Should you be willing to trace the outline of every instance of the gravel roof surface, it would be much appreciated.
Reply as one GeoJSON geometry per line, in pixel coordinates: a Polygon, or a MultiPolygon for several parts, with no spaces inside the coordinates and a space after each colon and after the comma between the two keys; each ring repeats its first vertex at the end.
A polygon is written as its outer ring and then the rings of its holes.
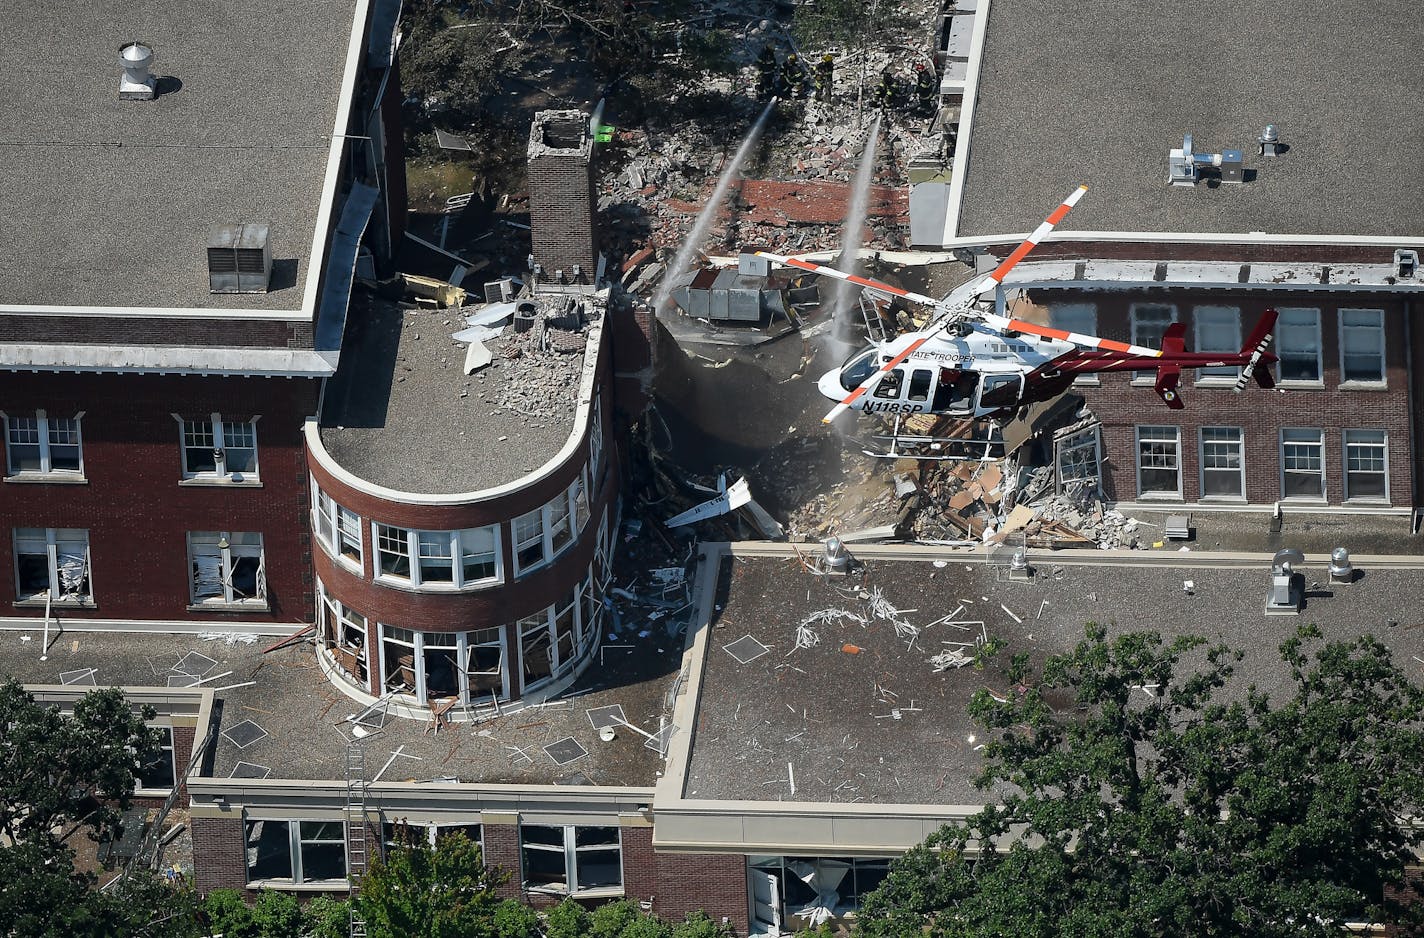
{"type": "MultiPolygon", "coordinates": [[[[1269,560],[1256,569],[1195,569],[1185,554],[1181,567],[1155,568],[1095,565],[1058,567],[1041,557],[1031,582],[1008,581],[980,561],[867,561],[863,580],[829,579],[804,573],[795,559],[738,558],[725,562],[708,649],[684,796],[692,799],[957,805],[982,803],[985,797],[970,782],[981,766],[971,735],[982,732],[965,713],[968,700],[978,688],[1007,689],[1004,669],[1013,653],[1026,652],[1036,664],[1050,654],[1068,651],[1083,635],[1083,623],[1098,621],[1112,634],[1141,629],[1218,638],[1246,652],[1233,686],[1238,693],[1252,683],[1269,692],[1285,691],[1288,673],[1278,658],[1278,645],[1301,625],[1314,622],[1332,640],[1372,632],[1392,647],[1398,662],[1424,682],[1424,667],[1410,658],[1424,653],[1424,576],[1420,571],[1371,570],[1353,584],[1310,593],[1300,616],[1264,616],[1269,560]],[[877,587],[915,625],[924,626],[965,606],[957,621],[983,620],[989,637],[1005,639],[1008,646],[982,672],[969,667],[936,674],[927,659],[950,641],[967,641],[974,633],[941,624],[923,631],[912,650],[884,620],[814,626],[821,641],[813,647],[796,649],[796,628],[807,616],[832,606],[866,614],[867,602],[858,594],[877,587]],[[770,648],[767,653],[743,665],[724,647],[748,634],[770,648]],[[1197,584],[1193,597],[1182,590],[1186,578],[1197,584]],[[796,779],[792,794],[787,763],[796,779]]],[[[1306,584],[1327,579],[1323,568],[1305,567],[1306,584]]]]}
{"type": "MultiPolygon", "coordinates": [[[[374,775],[400,745],[414,759],[398,758],[382,778],[383,782],[453,777],[464,782],[539,784],[574,783],[617,786],[651,786],[662,763],[656,752],[645,747],[646,738],[624,727],[613,742],[601,742],[585,710],[620,703],[628,721],[655,733],[667,710],[663,702],[676,673],[682,643],[659,633],[646,639],[619,637],[626,647],[597,653],[580,680],[557,703],[478,723],[457,723],[435,735],[424,721],[389,716],[381,730],[366,740],[368,770],[374,775]],[[541,749],[571,735],[589,755],[560,767],[541,749]],[[508,746],[522,747],[531,758],[519,758],[508,746]]],[[[268,734],[242,749],[224,734],[219,736],[211,776],[229,777],[239,760],[268,768],[272,779],[343,780],[348,734],[344,720],[365,708],[333,686],[317,665],[313,645],[304,642],[263,655],[261,649],[276,640],[265,636],[250,646],[181,635],[65,633],[51,646],[48,662],[38,661],[38,636],[26,643],[13,633],[0,633],[0,673],[33,684],[59,684],[61,672],[94,667],[98,686],[133,685],[165,687],[174,664],[191,651],[215,660],[207,675],[233,674],[205,682],[214,689],[255,680],[256,685],[217,691],[214,713],[221,734],[250,719],[268,734]]]]}
{"type": "Polygon", "coordinates": [[[1091,231],[1232,232],[1397,236],[1419,236],[1424,197],[1416,187],[1400,186],[1424,145],[1424,126],[1406,116],[1414,111],[1412,84],[1424,28],[1415,8],[1398,0],[1361,4],[1270,0],[1186,10],[1179,4],[1152,0],[1126,5],[1106,0],[1067,4],[1043,0],[993,0],[969,141],[971,147],[958,233],[959,237],[1029,231],[1080,182],[1091,190],[1060,228],[1091,231]],[[1183,133],[1191,133],[1198,152],[1242,149],[1249,180],[1243,185],[1167,187],[1167,149],[1182,146],[1183,133]],[[1257,157],[1256,138],[1267,123],[1274,123],[1290,151],[1271,161],[1257,157]]]}
{"type": "Polygon", "coordinates": [[[246,0],[201,8],[175,1],[60,4],[0,0],[8,57],[0,200],[7,221],[0,228],[0,304],[300,309],[354,12],[352,0],[246,0]],[[274,290],[266,295],[211,295],[208,290],[205,255],[211,224],[269,222],[274,263],[274,290]],[[155,51],[153,73],[163,78],[156,101],[119,101],[119,45],[138,36],[155,51]]]}
{"type": "Polygon", "coordinates": [[[512,340],[509,327],[500,339],[487,342],[494,363],[470,376],[463,373],[467,346],[450,338],[467,326],[458,310],[405,309],[378,299],[354,298],[338,371],[326,390],[320,436],[330,455],[343,467],[364,480],[400,491],[427,494],[459,494],[494,487],[519,479],[557,455],[573,431],[585,353],[522,353],[518,359],[507,358],[501,349],[512,340]]]}

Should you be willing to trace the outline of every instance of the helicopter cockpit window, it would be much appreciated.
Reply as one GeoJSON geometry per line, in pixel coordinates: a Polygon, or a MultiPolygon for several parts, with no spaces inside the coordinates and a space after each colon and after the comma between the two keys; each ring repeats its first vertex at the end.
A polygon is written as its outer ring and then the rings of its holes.
{"type": "Polygon", "coordinates": [[[876,386],[874,392],[874,397],[890,399],[899,398],[904,376],[904,371],[898,368],[887,372],[876,386]]]}
{"type": "Polygon", "coordinates": [[[851,357],[842,367],[840,378],[840,382],[845,390],[850,391],[854,390],[871,375],[875,366],[875,348],[869,348],[851,357]]]}
{"type": "Polygon", "coordinates": [[[915,369],[911,375],[908,399],[912,401],[927,401],[933,377],[933,371],[926,369],[915,369]]]}
{"type": "Polygon", "coordinates": [[[954,413],[966,413],[973,410],[973,401],[978,384],[978,373],[973,371],[962,371],[957,369],[941,368],[933,406],[934,411],[954,413]]]}

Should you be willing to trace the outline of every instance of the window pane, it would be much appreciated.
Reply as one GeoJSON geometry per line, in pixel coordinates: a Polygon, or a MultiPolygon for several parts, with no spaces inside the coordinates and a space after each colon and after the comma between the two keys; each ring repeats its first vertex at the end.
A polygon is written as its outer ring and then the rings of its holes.
{"type": "Polygon", "coordinates": [[[1279,361],[1280,376],[1282,380],[1321,381],[1319,361],[1320,343],[1319,311],[1315,309],[1284,309],[1279,312],[1276,330],[1276,342],[1279,361]]]}
{"type": "Polygon", "coordinates": [[[334,526],[332,516],[336,505],[327,494],[318,490],[316,496],[316,525],[318,538],[328,546],[334,546],[334,526]]]}
{"type": "Polygon", "coordinates": [[[56,569],[58,576],[58,590],[61,595],[72,598],[87,599],[89,595],[88,547],[87,533],[78,538],[73,537],[74,531],[56,535],[56,569]]]}
{"type": "Polygon", "coordinates": [[[492,578],[496,575],[496,545],[493,527],[462,530],[459,534],[461,551],[462,582],[469,583],[492,578]]]}
{"type": "Polygon", "coordinates": [[[172,729],[168,727],[154,727],[160,734],[162,748],[155,760],[140,768],[139,775],[139,787],[150,789],[171,789],[175,783],[176,773],[174,767],[172,745],[172,729]]]}
{"type": "Polygon", "coordinates": [[[223,429],[224,455],[226,469],[229,473],[240,474],[250,474],[256,471],[256,453],[255,426],[249,422],[242,423],[225,421],[222,425],[223,429]]]}
{"type": "Polygon", "coordinates": [[[552,676],[551,641],[548,627],[541,614],[531,623],[527,625],[521,624],[521,657],[524,680],[526,687],[542,681],[552,676]]]}
{"type": "Polygon", "coordinates": [[[482,839],[482,826],[478,822],[473,824],[439,825],[435,830],[435,837],[437,845],[441,838],[456,833],[462,834],[473,843],[480,843],[482,839]]]}
{"type": "Polygon", "coordinates": [[[562,852],[565,843],[563,827],[553,826],[535,826],[525,825],[520,828],[523,841],[527,844],[537,844],[557,847],[562,852]]]}
{"type": "MultiPolygon", "coordinates": [[[[1196,350],[1200,352],[1238,352],[1241,344],[1239,309],[1232,307],[1203,306],[1194,308],[1196,334],[1196,350]]],[[[1236,377],[1240,371],[1235,365],[1198,369],[1198,377],[1236,377]]]]}
{"type": "Polygon", "coordinates": [[[292,879],[291,851],[287,821],[254,820],[246,822],[246,845],[247,877],[249,881],[275,879],[292,879]]]}
{"type": "Polygon", "coordinates": [[[18,586],[18,595],[20,599],[31,598],[43,595],[50,587],[48,558],[47,551],[42,549],[37,552],[17,552],[18,586]]]}
{"type": "Polygon", "coordinates": [[[303,881],[335,880],[344,879],[346,875],[345,843],[327,843],[313,844],[304,842],[301,846],[303,881]]]}
{"type": "Polygon", "coordinates": [[[575,832],[575,847],[616,845],[620,844],[619,833],[619,828],[610,826],[608,827],[576,827],[575,832]]]}
{"type": "Polygon", "coordinates": [[[550,503],[550,536],[552,549],[556,554],[569,544],[572,539],[570,519],[570,507],[567,492],[550,503]]]}
{"type": "Polygon", "coordinates": [[[234,601],[259,598],[262,593],[260,586],[260,557],[252,556],[233,556],[232,561],[231,583],[234,601]]]}
{"type": "Polygon", "coordinates": [[[342,556],[353,561],[359,565],[362,560],[362,552],[361,548],[362,538],[360,517],[353,512],[337,504],[337,526],[340,537],[339,551],[342,556]]]}
{"type": "Polygon", "coordinates": [[[523,851],[525,883],[532,888],[550,888],[566,891],[568,887],[565,854],[561,845],[559,850],[555,851],[534,849],[526,847],[523,851]]]}
{"type": "Polygon", "coordinates": [[[1176,427],[1138,427],[1138,461],[1141,493],[1162,493],[1175,494],[1179,492],[1179,447],[1176,427]]]}
{"type": "Polygon", "coordinates": [[[1386,432],[1381,430],[1345,430],[1347,485],[1346,498],[1386,499],[1387,495],[1386,474],[1387,467],[1386,432]]]}
{"type": "Polygon", "coordinates": [[[422,582],[432,583],[445,582],[453,582],[453,564],[451,542],[451,534],[447,532],[417,532],[417,541],[422,582]]]}
{"type": "MultiPolygon", "coordinates": [[[[1134,307],[1131,312],[1131,321],[1132,343],[1152,348],[1159,348],[1168,325],[1175,321],[1175,311],[1173,307],[1165,305],[1143,304],[1134,307]]],[[[1134,372],[1134,378],[1151,377],[1153,372],[1148,370],[1134,372]]]]}
{"type": "Polygon", "coordinates": [[[378,543],[380,570],[382,574],[408,579],[410,575],[410,561],[407,534],[406,530],[378,524],[376,528],[378,543]]]}
{"type": "Polygon", "coordinates": [[[611,849],[581,850],[577,852],[576,863],[579,889],[589,889],[617,887],[622,885],[621,854],[619,848],[611,849]]]}
{"type": "Polygon", "coordinates": [[[220,552],[215,545],[207,545],[198,543],[195,536],[192,546],[192,581],[193,597],[195,602],[224,599],[225,595],[222,580],[221,557],[220,552]]]}
{"type": "Polygon", "coordinates": [[[1384,380],[1382,312],[1377,310],[1355,310],[1345,309],[1340,311],[1342,352],[1342,381],[1376,382],[1384,380]]]}
{"type": "Polygon", "coordinates": [[[48,429],[50,456],[50,467],[52,471],[78,471],[80,467],[80,442],[78,420],[71,418],[59,418],[49,417],[48,422],[48,429]]]}
{"type": "Polygon", "coordinates": [[[184,421],[183,426],[185,471],[191,474],[205,472],[213,472],[217,469],[214,451],[215,439],[211,423],[206,421],[184,421]]]}
{"type": "Polygon", "coordinates": [[[545,559],[543,539],[543,509],[537,509],[515,519],[514,526],[516,545],[516,555],[519,568],[523,570],[539,564],[545,559]]]}

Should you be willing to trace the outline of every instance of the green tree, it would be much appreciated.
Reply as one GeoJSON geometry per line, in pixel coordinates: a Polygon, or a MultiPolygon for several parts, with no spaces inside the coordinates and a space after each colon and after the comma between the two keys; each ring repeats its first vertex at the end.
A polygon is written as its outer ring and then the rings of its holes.
{"type": "Polygon", "coordinates": [[[358,902],[371,938],[497,938],[494,915],[501,901],[495,890],[509,878],[507,873],[484,866],[479,845],[457,831],[442,837],[436,847],[420,842],[394,849],[383,859],[375,858],[361,880],[358,902]]]}
{"type": "Polygon", "coordinates": [[[587,910],[571,899],[566,899],[547,913],[545,925],[545,938],[584,938],[588,933],[590,926],[590,916],[587,910]]]}
{"type": "Polygon", "coordinates": [[[888,879],[866,901],[859,932],[865,936],[1021,936],[1229,936],[1339,938],[1343,922],[1365,920],[1419,925],[1424,905],[1408,908],[1387,887],[1400,888],[1416,835],[1400,821],[1415,814],[1424,797],[1424,695],[1374,637],[1320,644],[1318,630],[1306,628],[1279,648],[1294,687],[1286,698],[1273,701],[1254,687],[1229,688],[1238,653],[1193,637],[1166,643],[1155,633],[1132,633],[1108,641],[1102,628],[1088,626],[1086,639],[1069,654],[1050,658],[1034,682],[1021,656],[1009,670],[1023,690],[1002,703],[981,690],[969,709],[991,734],[978,787],[995,792],[996,801],[960,825],[944,827],[893,865],[888,879]]]}
{"type": "Polygon", "coordinates": [[[803,48],[817,50],[836,47],[847,49],[862,49],[875,44],[872,40],[878,39],[887,44],[894,41],[890,36],[918,27],[918,23],[898,0],[814,0],[796,6],[792,23],[792,35],[803,48]]]}
{"type": "MultiPolygon", "coordinates": [[[[505,899],[495,909],[493,920],[498,938],[534,938],[540,934],[540,923],[538,914],[531,908],[513,899],[505,899]]],[[[545,938],[550,938],[545,931],[545,938]]]]}
{"type": "Polygon", "coordinates": [[[13,678],[0,686],[0,737],[0,834],[5,844],[33,844],[48,853],[82,830],[94,841],[112,840],[120,834],[122,812],[131,806],[138,770],[160,756],[159,734],[143,723],[155,715],[151,707],[136,711],[118,689],[94,690],[78,700],[68,715],[55,706],[43,706],[13,678]]]}

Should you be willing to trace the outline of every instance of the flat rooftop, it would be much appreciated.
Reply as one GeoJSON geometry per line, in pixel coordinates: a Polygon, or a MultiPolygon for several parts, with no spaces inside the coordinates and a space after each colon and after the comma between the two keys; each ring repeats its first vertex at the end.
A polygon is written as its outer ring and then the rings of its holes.
{"type": "MultiPolygon", "coordinates": [[[[20,633],[0,631],[0,673],[28,684],[61,684],[65,674],[93,668],[96,686],[169,686],[170,677],[181,685],[195,679],[182,675],[198,673],[215,693],[214,717],[219,733],[210,776],[231,778],[238,770],[269,779],[343,782],[350,729],[346,720],[365,708],[333,686],[317,663],[315,649],[307,640],[266,654],[261,649],[277,640],[267,635],[249,644],[204,639],[194,635],[66,632],[53,641],[47,662],[39,662],[39,632],[24,642],[20,633]]],[[[391,715],[366,742],[368,768],[373,775],[399,746],[405,747],[380,780],[387,782],[441,780],[496,784],[586,784],[608,786],[652,786],[663,760],[643,736],[623,727],[612,742],[601,741],[586,710],[619,703],[628,721],[656,735],[676,673],[680,642],[660,634],[643,639],[621,636],[621,647],[598,651],[582,678],[555,702],[479,723],[459,722],[433,733],[428,722],[391,715]],[[571,736],[588,754],[560,766],[543,748],[571,736]]]]}
{"type": "MultiPolygon", "coordinates": [[[[364,480],[399,491],[426,494],[461,494],[512,483],[555,457],[573,434],[586,355],[597,355],[599,326],[586,324],[576,332],[550,329],[550,336],[575,351],[541,351],[538,326],[520,335],[507,325],[502,336],[484,342],[493,357],[489,365],[469,376],[464,373],[467,345],[450,337],[468,327],[461,309],[406,308],[384,301],[356,296],[353,301],[338,371],[327,389],[320,424],[321,442],[336,463],[364,480]]],[[[538,301],[545,307],[565,301],[560,295],[538,301]]]]}
{"type": "Polygon", "coordinates": [[[1424,127],[1406,117],[1413,111],[1413,79],[1424,27],[1415,7],[1398,0],[1364,4],[1326,4],[1286,0],[1187,9],[1161,0],[1125,5],[1104,0],[1062,5],[1044,0],[992,0],[969,133],[968,166],[956,237],[1028,232],[1081,182],[1091,190],[1060,227],[1060,231],[1184,232],[1419,237],[1424,193],[1406,184],[1424,144],[1424,127]],[[1198,153],[1240,148],[1256,178],[1240,185],[1182,188],[1166,186],[1168,148],[1182,147],[1183,133],[1191,133],[1198,153]],[[1289,152],[1273,160],[1257,156],[1256,138],[1266,124],[1275,124],[1289,152]]]}
{"type": "MultiPolygon", "coordinates": [[[[1083,637],[1083,624],[1095,620],[1113,634],[1153,628],[1168,638],[1190,633],[1225,642],[1246,652],[1231,686],[1237,693],[1250,683],[1269,693],[1284,692],[1290,679],[1277,647],[1302,624],[1318,624],[1327,639],[1347,639],[1370,631],[1394,650],[1396,661],[1424,682],[1424,576],[1418,571],[1361,567],[1364,577],[1349,585],[1312,589],[1300,616],[1265,616],[1269,555],[1249,570],[1200,566],[1202,559],[1183,554],[1179,562],[1157,568],[1118,563],[1055,563],[1053,555],[1030,555],[1037,574],[1028,582],[1008,581],[1005,570],[984,564],[982,553],[932,560],[866,560],[863,577],[823,578],[804,571],[796,557],[737,556],[723,561],[682,796],[688,799],[807,803],[983,804],[984,794],[971,781],[982,767],[974,734],[983,734],[966,713],[971,696],[980,688],[1005,693],[1010,687],[1004,671],[1015,653],[1027,653],[1036,666],[1049,655],[1068,651],[1083,637]],[[937,673],[929,657],[981,634],[1005,640],[1004,650],[979,671],[971,665],[937,673]],[[811,615],[833,608],[859,614],[871,620],[866,626],[847,619],[812,625],[820,642],[797,648],[797,627],[811,615]],[[914,643],[869,608],[874,589],[921,630],[914,643]],[[747,635],[769,649],[755,658],[756,646],[736,646],[747,635]],[[1195,596],[1183,591],[1183,580],[1195,581],[1195,596]],[[949,622],[931,625],[963,607],[949,622]]],[[[1328,579],[1319,563],[1303,567],[1307,585],[1328,579]]]]}
{"type": "Polygon", "coordinates": [[[0,202],[6,221],[0,228],[0,305],[296,310],[301,308],[357,3],[352,0],[301,0],[293,4],[238,0],[199,12],[180,0],[54,4],[0,0],[8,49],[0,202]],[[205,256],[210,225],[268,222],[274,263],[273,292],[253,295],[210,295],[205,256]],[[153,48],[159,96],[153,101],[119,100],[119,47],[136,38],[153,48]]]}

